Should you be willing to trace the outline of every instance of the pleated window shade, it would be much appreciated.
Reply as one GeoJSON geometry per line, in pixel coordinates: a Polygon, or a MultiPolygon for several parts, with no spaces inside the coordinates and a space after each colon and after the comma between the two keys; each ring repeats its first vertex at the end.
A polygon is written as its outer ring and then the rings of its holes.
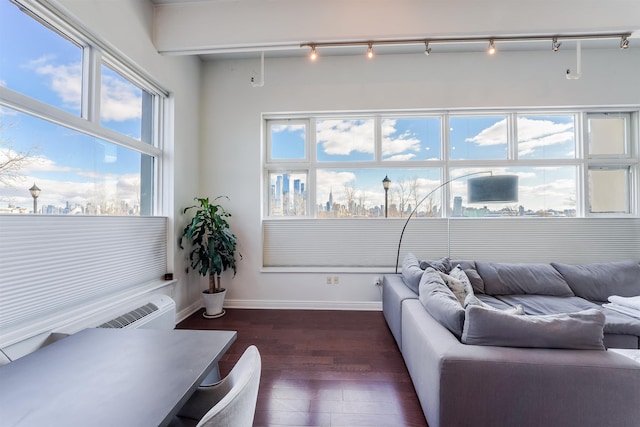
{"type": "MultiPolygon", "coordinates": [[[[516,218],[454,219],[413,219],[409,222],[403,240],[399,259],[400,266],[405,253],[411,252],[422,258],[438,258],[449,255],[453,259],[467,259],[506,262],[547,262],[554,261],[575,264],[629,259],[640,260],[640,218],[516,218]]],[[[386,271],[395,266],[398,241],[405,219],[371,219],[319,220],[263,220],[263,268],[316,268],[324,270],[334,267],[375,268],[386,271]]]]}
{"type": "Polygon", "coordinates": [[[39,318],[123,290],[128,290],[160,278],[166,272],[167,256],[167,219],[163,217],[92,217],[8,215],[0,217],[0,329],[39,318]]]}

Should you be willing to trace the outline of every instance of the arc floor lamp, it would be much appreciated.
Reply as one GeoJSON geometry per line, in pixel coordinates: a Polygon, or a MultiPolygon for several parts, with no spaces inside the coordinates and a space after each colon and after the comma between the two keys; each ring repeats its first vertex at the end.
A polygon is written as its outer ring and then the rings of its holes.
{"type": "Polygon", "coordinates": [[[467,181],[468,203],[485,203],[518,202],[518,175],[495,175],[490,171],[482,171],[463,175],[450,179],[429,192],[425,197],[420,200],[411,212],[403,226],[398,245],[395,269],[395,273],[398,274],[399,257],[403,236],[409,222],[420,205],[433,194],[447,185],[452,182],[464,178],[484,174],[491,174],[487,176],[472,178],[467,181]]]}

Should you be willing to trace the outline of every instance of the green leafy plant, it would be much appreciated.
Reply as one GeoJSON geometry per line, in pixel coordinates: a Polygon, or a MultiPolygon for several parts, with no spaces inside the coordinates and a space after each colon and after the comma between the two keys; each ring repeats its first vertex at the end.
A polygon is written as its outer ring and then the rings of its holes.
{"type": "MultiPolygon", "coordinates": [[[[194,216],[184,229],[179,244],[180,248],[184,250],[183,243],[184,238],[191,243],[191,249],[189,253],[191,268],[198,271],[200,275],[205,276],[209,275],[209,293],[215,293],[225,291],[220,286],[220,274],[227,269],[232,269],[235,277],[237,269],[236,263],[237,239],[231,230],[226,218],[232,216],[223,207],[215,202],[222,197],[229,198],[225,196],[219,196],[210,203],[209,198],[194,198],[198,203],[183,210],[183,215],[193,209],[194,216]]],[[[239,257],[242,258],[241,254],[238,252],[239,257]]]]}

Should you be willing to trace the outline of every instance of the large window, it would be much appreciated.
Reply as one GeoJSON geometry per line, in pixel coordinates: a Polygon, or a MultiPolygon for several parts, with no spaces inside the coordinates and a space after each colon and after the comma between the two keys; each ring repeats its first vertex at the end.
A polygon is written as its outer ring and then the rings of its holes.
{"type": "Polygon", "coordinates": [[[312,116],[266,117],[266,152],[264,166],[267,197],[265,218],[347,218],[406,217],[418,206],[416,217],[564,217],[636,215],[633,178],[638,173],[637,111],[606,113],[575,110],[537,111],[461,111],[452,112],[390,113],[312,116]],[[466,175],[485,171],[496,175],[507,174],[519,176],[519,202],[496,204],[474,204],[467,201],[466,175]],[[392,181],[386,193],[381,181],[386,177],[392,181]],[[441,184],[451,180],[450,184],[438,189],[441,184]]]}
{"type": "Polygon", "coordinates": [[[44,5],[32,0],[0,0],[2,23],[0,27],[0,197],[0,213],[78,214],[101,215],[154,215],[156,211],[156,193],[159,189],[158,172],[161,159],[163,112],[167,94],[147,77],[89,35],[63,21],[44,5]],[[40,190],[35,199],[29,190],[34,184],[40,190]]]}

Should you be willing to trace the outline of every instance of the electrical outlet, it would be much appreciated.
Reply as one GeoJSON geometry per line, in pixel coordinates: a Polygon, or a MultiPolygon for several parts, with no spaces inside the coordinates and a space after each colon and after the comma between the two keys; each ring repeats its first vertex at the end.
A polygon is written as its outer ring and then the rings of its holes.
{"type": "Polygon", "coordinates": [[[339,276],[334,276],[333,279],[333,284],[339,284],[339,276]]]}
{"type": "Polygon", "coordinates": [[[332,284],[332,280],[331,276],[327,276],[326,279],[326,284],[332,284]]]}

